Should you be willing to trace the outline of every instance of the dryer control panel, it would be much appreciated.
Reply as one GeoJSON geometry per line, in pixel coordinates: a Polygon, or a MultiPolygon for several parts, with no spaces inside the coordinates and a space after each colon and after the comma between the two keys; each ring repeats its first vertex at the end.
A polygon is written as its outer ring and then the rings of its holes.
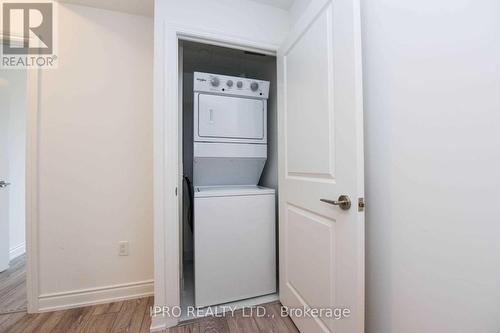
{"type": "Polygon", "coordinates": [[[194,72],[194,92],[206,92],[219,94],[249,97],[263,99],[268,99],[269,95],[269,81],[264,81],[260,80],[215,74],[199,72],[194,72]]]}

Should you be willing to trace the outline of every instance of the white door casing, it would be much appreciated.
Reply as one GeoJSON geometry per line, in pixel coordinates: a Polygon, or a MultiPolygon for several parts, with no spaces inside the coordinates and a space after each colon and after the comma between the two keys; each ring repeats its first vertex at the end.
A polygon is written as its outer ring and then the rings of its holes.
{"type": "MultiPolygon", "coordinates": [[[[172,307],[180,305],[180,277],[179,206],[178,197],[174,194],[176,189],[180,189],[182,185],[182,163],[182,154],[179,150],[179,143],[182,138],[182,121],[179,116],[179,106],[178,102],[182,100],[182,91],[179,87],[182,70],[179,61],[179,40],[185,40],[237,49],[270,55],[275,55],[279,46],[224,34],[219,32],[208,32],[200,27],[182,26],[161,21],[159,33],[155,35],[156,50],[155,61],[156,74],[155,79],[155,153],[155,195],[155,256],[154,260],[155,274],[155,305],[172,307]]],[[[157,331],[177,325],[179,320],[173,316],[163,316],[159,315],[152,318],[151,330],[157,331]]]]}
{"type": "Polygon", "coordinates": [[[364,213],[358,210],[358,198],[363,198],[363,141],[360,21],[359,2],[355,0],[313,1],[292,30],[285,44],[278,53],[279,130],[280,264],[280,297],[282,304],[290,308],[335,309],[348,309],[343,319],[302,317],[291,313],[291,317],[302,333],[320,332],[359,333],[364,332],[364,213]],[[353,206],[346,211],[337,206],[321,202],[321,198],[335,200],[342,194],[349,195],[353,206]]]}

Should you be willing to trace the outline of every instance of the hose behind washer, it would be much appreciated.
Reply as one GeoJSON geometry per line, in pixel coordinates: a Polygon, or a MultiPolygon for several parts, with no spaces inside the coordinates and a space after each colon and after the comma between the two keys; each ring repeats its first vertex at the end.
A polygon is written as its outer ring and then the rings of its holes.
{"type": "Polygon", "coordinates": [[[190,226],[191,230],[192,233],[194,229],[193,226],[193,188],[190,179],[186,176],[184,176],[184,179],[188,188],[189,205],[188,216],[188,225],[190,226]]]}

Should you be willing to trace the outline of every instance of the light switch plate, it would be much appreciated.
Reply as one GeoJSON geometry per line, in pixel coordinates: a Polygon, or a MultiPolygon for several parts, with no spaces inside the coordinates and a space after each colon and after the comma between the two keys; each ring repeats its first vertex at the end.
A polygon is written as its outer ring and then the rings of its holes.
{"type": "Polygon", "coordinates": [[[127,241],[120,241],[119,244],[119,256],[128,256],[129,254],[129,242],[127,241]]]}

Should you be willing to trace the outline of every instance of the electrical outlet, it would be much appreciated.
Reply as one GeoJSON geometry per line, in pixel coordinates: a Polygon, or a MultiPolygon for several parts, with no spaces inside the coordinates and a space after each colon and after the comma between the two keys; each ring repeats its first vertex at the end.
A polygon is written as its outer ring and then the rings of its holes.
{"type": "Polygon", "coordinates": [[[129,242],[127,241],[120,241],[119,244],[119,256],[128,256],[129,254],[129,242]]]}

